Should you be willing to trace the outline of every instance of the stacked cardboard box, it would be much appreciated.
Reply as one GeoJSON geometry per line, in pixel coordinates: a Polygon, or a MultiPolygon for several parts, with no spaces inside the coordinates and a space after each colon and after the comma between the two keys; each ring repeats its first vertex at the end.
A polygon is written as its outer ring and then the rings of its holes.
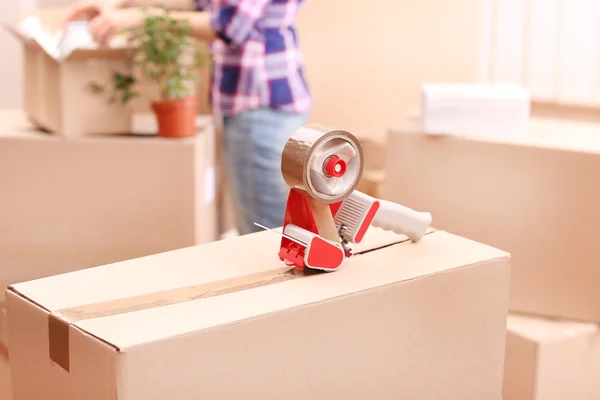
{"type": "Polygon", "coordinates": [[[419,243],[413,244],[404,237],[372,227],[341,270],[331,273],[304,274],[292,271],[277,258],[281,238],[270,232],[262,232],[11,286],[7,294],[14,399],[80,400],[229,399],[343,399],[454,398],[501,399],[501,394],[510,273],[510,254],[433,228],[419,243]]]}
{"type": "MultiPolygon", "coordinates": [[[[0,199],[0,272],[0,307],[4,299],[4,289],[10,284],[161,252],[216,240],[216,222],[214,148],[214,130],[211,117],[197,117],[198,133],[195,137],[178,140],[129,135],[65,139],[38,131],[20,111],[0,111],[0,185],[2,192],[0,199]]],[[[135,119],[137,127],[155,129],[152,116],[135,119]]]]}
{"type": "Polygon", "coordinates": [[[505,365],[504,399],[573,399],[590,400],[600,398],[600,384],[598,380],[600,376],[600,329],[596,323],[583,323],[528,316],[511,315],[508,319],[507,330],[507,345],[505,365]]]}
{"type": "Polygon", "coordinates": [[[502,139],[449,136],[429,136],[412,127],[396,129],[390,133],[388,145],[388,172],[384,189],[384,197],[408,206],[432,212],[436,227],[509,251],[513,258],[510,309],[514,314],[508,321],[507,372],[504,399],[594,399],[600,396],[598,330],[589,327],[573,329],[573,322],[559,322],[552,319],[600,322],[600,291],[596,288],[600,278],[597,254],[597,231],[600,224],[600,188],[592,183],[600,180],[600,140],[596,126],[548,120],[532,120],[528,134],[521,138],[502,139]]]}

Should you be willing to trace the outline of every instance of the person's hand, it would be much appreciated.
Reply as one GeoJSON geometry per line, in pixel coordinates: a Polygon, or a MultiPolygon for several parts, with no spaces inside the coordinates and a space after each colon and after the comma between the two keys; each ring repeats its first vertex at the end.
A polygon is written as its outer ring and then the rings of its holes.
{"type": "Polygon", "coordinates": [[[104,9],[90,21],[90,29],[94,40],[101,45],[106,45],[113,36],[120,31],[137,27],[142,25],[144,20],[144,15],[141,9],[137,8],[122,8],[118,9],[104,9]]]}
{"type": "Polygon", "coordinates": [[[105,1],[101,0],[82,0],[72,6],[63,21],[63,26],[65,26],[69,23],[76,20],[91,20],[97,16],[103,11],[107,11],[127,7],[129,4],[129,0],[109,0],[105,1]]]}

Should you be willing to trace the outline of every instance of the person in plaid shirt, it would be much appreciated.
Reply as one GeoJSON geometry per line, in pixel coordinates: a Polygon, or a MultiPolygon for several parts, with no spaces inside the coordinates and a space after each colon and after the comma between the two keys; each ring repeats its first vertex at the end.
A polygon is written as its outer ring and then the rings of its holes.
{"type": "Polygon", "coordinates": [[[312,97],[304,74],[302,56],[298,46],[298,36],[294,25],[295,17],[304,0],[195,0],[192,8],[188,0],[93,0],[76,3],[66,21],[88,18],[93,36],[101,44],[106,43],[117,31],[142,25],[144,17],[139,6],[165,5],[171,8],[173,17],[189,21],[194,37],[211,43],[213,58],[211,101],[215,113],[223,122],[223,144],[231,191],[233,195],[240,234],[247,234],[258,230],[254,222],[273,228],[282,226],[288,190],[280,171],[281,155],[288,137],[305,124],[312,109],[312,97]]]}

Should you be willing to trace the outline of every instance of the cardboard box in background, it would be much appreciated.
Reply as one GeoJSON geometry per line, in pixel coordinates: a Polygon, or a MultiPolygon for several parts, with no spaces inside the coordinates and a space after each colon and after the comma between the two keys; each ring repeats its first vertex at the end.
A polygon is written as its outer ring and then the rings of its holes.
{"type": "MultiPolygon", "coordinates": [[[[6,26],[23,45],[24,63],[23,61],[24,107],[26,112],[38,126],[49,131],[59,133],[68,137],[92,133],[96,134],[123,133],[129,132],[132,109],[119,103],[108,104],[109,93],[96,94],[90,88],[90,83],[96,82],[111,88],[113,84],[113,75],[115,71],[127,74],[131,74],[131,69],[126,61],[124,49],[97,49],[75,50],[65,58],[57,58],[38,42],[24,35],[17,24],[6,26]]],[[[67,11],[66,8],[30,10],[24,13],[20,21],[30,18],[38,18],[43,28],[56,29],[67,11]]]]}
{"type": "Polygon", "coordinates": [[[415,245],[402,236],[372,228],[345,267],[331,274],[295,274],[276,257],[280,239],[268,231],[16,285],[7,294],[14,400],[43,398],[48,400],[217,399],[286,399],[399,398],[501,398],[510,266],[510,256],[505,252],[440,231],[432,231],[415,245]]]}
{"type": "Polygon", "coordinates": [[[427,136],[416,131],[397,129],[389,135],[386,180],[383,197],[406,206],[432,213],[434,226],[510,252],[513,257],[510,308],[515,311],[577,320],[600,321],[600,293],[597,287],[600,277],[597,254],[598,240],[600,188],[590,183],[600,181],[600,138],[597,133],[597,126],[573,125],[550,120],[539,120],[530,122],[529,133],[520,140],[509,141],[474,139],[445,136],[427,136]]]}
{"type": "MultiPolygon", "coordinates": [[[[216,213],[214,167],[214,130],[211,117],[198,117],[199,133],[197,137],[178,140],[149,137],[124,136],[66,140],[38,132],[30,125],[21,125],[26,119],[19,113],[0,112],[0,185],[2,192],[0,199],[0,285],[1,294],[8,284],[157,253],[216,240],[216,213]],[[13,114],[13,126],[7,116],[13,114]]],[[[147,128],[152,125],[152,117],[137,122],[147,128]]]]}
{"type": "Polygon", "coordinates": [[[384,180],[385,172],[385,160],[386,154],[384,142],[375,140],[367,137],[360,137],[359,139],[364,155],[364,167],[362,176],[356,189],[375,198],[382,198],[381,187],[384,180]]]}
{"type": "Polygon", "coordinates": [[[507,323],[507,341],[503,395],[504,400],[561,400],[565,399],[592,400],[600,398],[600,328],[595,324],[570,322],[515,315],[509,315],[507,323]]]}
{"type": "MultiPolygon", "coordinates": [[[[69,137],[91,134],[123,134],[131,131],[131,118],[135,112],[151,112],[151,102],[157,99],[159,91],[156,84],[142,78],[138,71],[133,71],[126,60],[125,49],[76,50],[65,59],[58,59],[51,56],[38,42],[24,36],[18,29],[18,22],[5,27],[21,42],[23,49],[23,93],[25,110],[35,123],[43,129],[69,137]],[[134,74],[138,80],[134,90],[141,95],[124,105],[119,102],[109,104],[110,92],[96,93],[89,88],[92,82],[101,84],[111,91],[113,84],[113,75],[116,71],[125,74],[134,74]]],[[[198,97],[198,113],[203,114],[211,114],[208,93],[210,82],[210,64],[207,59],[206,67],[200,71],[200,81],[195,84],[189,83],[190,95],[198,97]]],[[[56,29],[68,11],[65,7],[27,10],[19,21],[32,16],[37,17],[46,29],[56,29]]],[[[199,48],[210,58],[206,44],[198,43],[199,48]]]]}

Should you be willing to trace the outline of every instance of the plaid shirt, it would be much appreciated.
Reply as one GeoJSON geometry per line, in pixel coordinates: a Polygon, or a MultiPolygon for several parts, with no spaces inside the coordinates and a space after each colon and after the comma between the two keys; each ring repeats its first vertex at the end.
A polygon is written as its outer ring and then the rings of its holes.
{"type": "Polygon", "coordinates": [[[212,45],[213,60],[211,100],[215,113],[225,116],[235,115],[250,109],[269,108],[296,113],[308,113],[312,107],[312,99],[303,71],[302,56],[297,46],[297,35],[293,23],[298,9],[304,0],[195,0],[196,10],[209,12],[212,27],[221,40],[214,41],[212,45]]]}

